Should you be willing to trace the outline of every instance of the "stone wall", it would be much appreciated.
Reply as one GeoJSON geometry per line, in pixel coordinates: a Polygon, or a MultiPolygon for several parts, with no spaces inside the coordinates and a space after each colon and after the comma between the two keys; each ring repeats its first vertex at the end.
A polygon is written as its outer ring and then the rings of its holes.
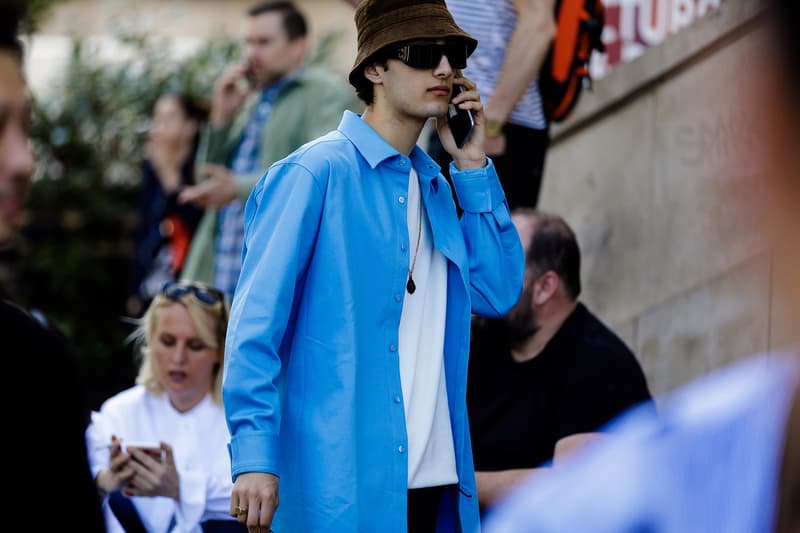
{"type": "Polygon", "coordinates": [[[583,251],[584,298],[587,304],[628,342],[642,362],[654,393],[662,393],[726,363],[770,348],[771,309],[770,256],[761,241],[757,218],[750,201],[757,188],[759,171],[750,161],[755,140],[748,125],[752,118],[741,108],[742,87],[748,73],[747,65],[756,60],[762,31],[757,1],[727,0],[719,10],[628,64],[620,65],[585,94],[571,120],[554,128],[540,208],[562,214],[575,229],[583,251]]]}

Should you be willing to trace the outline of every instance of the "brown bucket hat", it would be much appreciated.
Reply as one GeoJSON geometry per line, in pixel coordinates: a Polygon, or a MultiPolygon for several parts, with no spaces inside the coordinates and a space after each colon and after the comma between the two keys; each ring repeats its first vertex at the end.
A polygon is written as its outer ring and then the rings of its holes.
{"type": "Polygon", "coordinates": [[[457,26],[446,6],[444,0],[363,0],[359,5],[354,15],[358,37],[358,54],[349,76],[350,83],[354,85],[362,74],[362,70],[368,58],[386,46],[417,40],[456,38],[464,40],[467,44],[470,55],[478,45],[477,40],[457,26]]]}

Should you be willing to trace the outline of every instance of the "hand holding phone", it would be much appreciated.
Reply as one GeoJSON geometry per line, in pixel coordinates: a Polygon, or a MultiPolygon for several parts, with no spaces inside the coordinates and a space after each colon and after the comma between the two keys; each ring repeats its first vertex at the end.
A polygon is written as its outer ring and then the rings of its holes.
{"type": "Polygon", "coordinates": [[[235,63],[227,67],[215,84],[213,92],[211,109],[209,121],[213,127],[219,128],[228,124],[254,89],[249,80],[254,80],[249,66],[241,63],[235,63]]]}
{"type": "MultiPolygon", "coordinates": [[[[471,111],[467,109],[463,109],[451,102],[448,106],[448,114],[447,118],[449,126],[456,144],[457,148],[461,149],[468,139],[474,127],[474,119],[471,111]]],[[[453,98],[464,90],[462,85],[453,84],[452,96],[453,98]]]]}
{"type": "Polygon", "coordinates": [[[256,81],[255,74],[252,69],[253,66],[247,65],[237,83],[237,87],[241,92],[246,93],[250,92],[256,88],[256,81]]]}

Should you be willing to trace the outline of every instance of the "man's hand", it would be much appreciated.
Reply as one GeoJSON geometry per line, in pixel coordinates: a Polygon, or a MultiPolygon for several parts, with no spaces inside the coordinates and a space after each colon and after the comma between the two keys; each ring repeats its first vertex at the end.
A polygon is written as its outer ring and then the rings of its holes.
{"type": "Polygon", "coordinates": [[[270,529],[274,514],[279,504],[278,489],[280,479],[276,476],[268,473],[251,472],[238,475],[232,492],[230,512],[231,516],[237,517],[238,521],[246,525],[249,533],[267,533],[270,529]]]}
{"type": "Polygon", "coordinates": [[[249,87],[242,84],[241,80],[246,79],[247,65],[243,64],[235,64],[227,67],[216,83],[213,92],[210,120],[211,127],[219,128],[228,124],[233,116],[239,109],[252,91],[249,87]]]}
{"type": "Polygon", "coordinates": [[[200,172],[209,176],[207,180],[196,185],[184,188],[179,194],[178,199],[180,203],[193,203],[201,207],[220,208],[238,197],[239,191],[236,178],[230,170],[223,166],[211,164],[205,164],[201,167],[200,172]]]}
{"type": "Polygon", "coordinates": [[[486,154],[484,150],[485,138],[485,118],[481,101],[475,83],[466,78],[457,77],[453,79],[454,84],[462,85],[464,90],[453,98],[451,102],[460,108],[471,110],[475,124],[472,132],[467,141],[461,149],[457,147],[447,120],[447,116],[437,117],[436,126],[442,146],[452,157],[457,168],[463,170],[482,168],[486,165],[486,154]]]}

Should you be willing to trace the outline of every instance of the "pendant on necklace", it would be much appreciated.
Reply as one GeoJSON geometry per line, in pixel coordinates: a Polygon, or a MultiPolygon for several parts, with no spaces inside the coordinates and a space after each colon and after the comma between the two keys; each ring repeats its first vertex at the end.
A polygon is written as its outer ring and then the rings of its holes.
{"type": "Polygon", "coordinates": [[[416,286],[410,274],[409,275],[409,276],[406,287],[409,294],[413,294],[416,290],[416,286]]]}

